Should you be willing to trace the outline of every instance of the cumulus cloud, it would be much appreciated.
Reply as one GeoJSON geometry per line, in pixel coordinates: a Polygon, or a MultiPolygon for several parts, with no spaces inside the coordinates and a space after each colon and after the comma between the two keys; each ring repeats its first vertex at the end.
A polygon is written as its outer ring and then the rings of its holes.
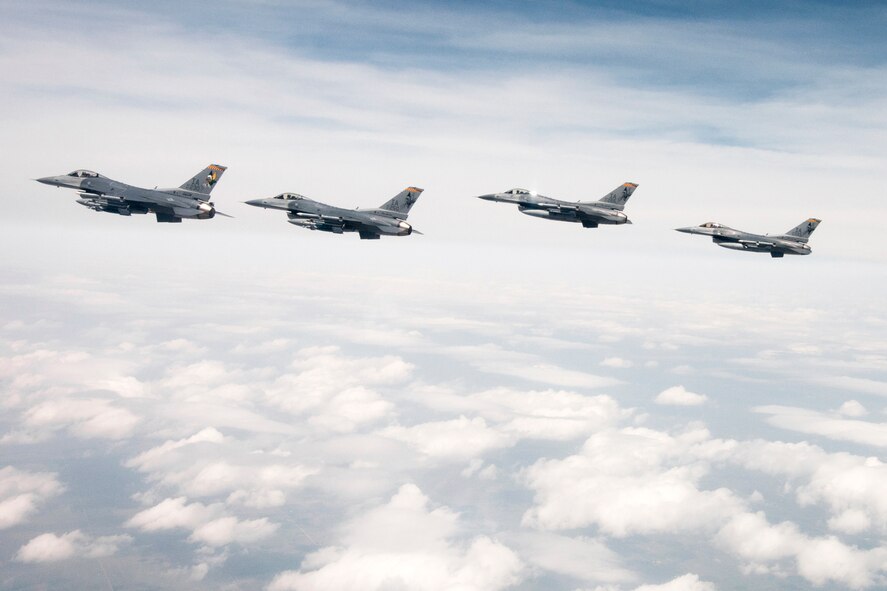
{"type": "Polygon", "coordinates": [[[492,450],[510,446],[515,441],[512,437],[488,426],[486,421],[481,417],[469,418],[463,416],[453,420],[422,423],[411,427],[393,426],[379,431],[380,435],[408,443],[427,456],[456,460],[472,458],[492,450]]]}
{"type": "Polygon", "coordinates": [[[376,421],[390,415],[393,409],[392,403],[382,398],[373,388],[393,386],[405,382],[412,374],[413,366],[399,357],[391,356],[358,358],[343,355],[337,347],[312,347],[300,350],[292,364],[295,373],[289,373],[279,377],[265,391],[265,397],[271,403],[288,412],[296,414],[310,414],[310,422],[320,428],[341,432],[350,432],[360,425],[376,421]]]}
{"type": "Polygon", "coordinates": [[[433,591],[448,588],[457,588],[472,591],[504,589],[520,581],[523,575],[523,564],[515,553],[503,544],[487,536],[479,536],[465,540],[459,538],[459,516],[446,507],[430,508],[428,498],[413,484],[402,486],[389,502],[353,519],[343,529],[339,545],[325,547],[307,556],[298,571],[286,571],[276,576],[268,587],[270,591],[338,589],[342,591],[369,591],[397,588],[433,591]]]}
{"type": "Polygon", "coordinates": [[[701,580],[697,574],[689,573],[662,584],[648,584],[642,585],[634,589],[634,591],[716,591],[716,587],[713,583],[701,580]]]}
{"type": "Polygon", "coordinates": [[[122,439],[130,436],[141,419],[128,409],[116,405],[107,399],[91,398],[82,399],[74,398],[61,398],[63,399],[45,401],[30,408],[24,415],[24,423],[31,428],[42,428],[55,429],[66,428],[74,435],[81,438],[122,439]]]}
{"type": "Polygon", "coordinates": [[[841,390],[847,390],[884,397],[887,397],[887,382],[866,378],[847,376],[815,376],[810,380],[815,383],[841,390]]]}
{"type": "Polygon", "coordinates": [[[246,544],[263,539],[275,533],[279,525],[271,522],[266,518],[251,520],[242,520],[226,514],[223,504],[204,505],[198,502],[188,504],[187,499],[183,497],[166,499],[158,504],[140,512],[127,521],[126,526],[149,532],[177,529],[191,530],[190,541],[218,547],[233,543],[246,544]]]}
{"type": "Polygon", "coordinates": [[[855,400],[848,400],[841,405],[837,411],[837,413],[845,416],[857,418],[867,415],[869,413],[862,404],[855,400]]]}
{"type": "Polygon", "coordinates": [[[601,363],[602,366],[614,368],[619,368],[623,369],[632,367],[633,363],[629,360],[619,357],[606,357],[601,363]]]}
{"type": "Polygon", "coordinates": [[[812,537],[801,533],[795,524],[788,522],[772,525],[761,512],[738,514],[731,519],[717,535],[716,539],[724,547],[736,553],[747,562],[746,567],[747,572],[782,574],[786,572],[785,561],[792,561],[798,574],[815,585],[833,582],[857,589],[866,588],[885,580],[884,575],[887,570],[887,547],[864,550],[845,544],[833,536],[823,537],[812,537]]]}
{"type": "Polygon", "coordinates": [[[852,534],[874,528],[881,534],[887,533],[887,496],[883,495],[887,487],[887,465],[877,458],[855,455],[844,452],[828,453],[819,447],[808,443],[791,443],[759,441],[745,442],[737,448],[733,460],[750,469],[787,477],[795,484],[795,495],[800,506],[824,505],[832,514],[827,524],[835,531],[852,534]]]}
{"type": "Polygon", "coordinates": [[[514,377],[533,382],[546,384],[557,387],[574,388],[598,388],[620,384],[619,380],[566,368],[550,363],[535,355],[511,351],[494,344],[475,346],[459,346],[446,349],[447,353],[468,363],[480,371],[514,377]]]}
{"type": "Polygon", "coordinates": [[[523,557],[530,563],[542,569],[571,577],[582,582],[601,583],[628,583],[634,581],[639,577],[624,565],[619,555],[608,547],[602,540],[583,536],[571,537],[546,532],[520,533],[510,539],[523,557]]]}
{"type": "Polygon", "coordinates": [[[619,421],[632,415],[633,409],[623,409],[612,397],[604,395],[589,396],[563,390],[526,391],[507,388],[496,388],[470,394],[427,388],[417,393],[421,403],[435,410],[478,415],[497,430],[515,439],[536,439],[567,440],[586,436],[593,431],[616,425],[619,421]]]}
{"type": "MultiPolygon", "coordinates": [[[[523,516],[525,525],[551,530],[596,526],[603,533],[619,537],[636,534],[696,532],[710,535],[720,547],[743,560],[745,572],[784,575],[794,573],[817,585],[833,582],[855,588],[871,587],[887,579],[887,547],[863,549],[845,543],[834,536],[813,536],[803,533],[797,524],[786,521],[772,525],[762,512],[750,513],[746,502],[727,489],[701,490],[698,484],[714,462],[737,462],[752,470],[788,476],[796,482],[796,499],[801,506],[824,505],[834,514],[828,523],[833,530],[855,535],[875,526],[881,532],[887,530],[887,505],[883,493],[887,469],[879,460],[842,453],[829,454],[814,445],[760,441],[740,442],[712,439],[706,430],[698,428],[674,435],[648,429],[627,428],[593,435],[586,442],[581,453],[561,460],[540,460],[523,472],[523,479],[536,493],[534,507],[523,516]]],[[[690,582],[677,581],[675,589],[690,582]]]]}
{"type": "Polygon", "coordinates": [[[36,472],[30,472],[18,469],[12,466],[6,466],[0,470],[0,530],[14,526],[23,522],[33,514],[49,499],[60,494],[65,489],[54,473],[36,472]]]}
{"type": "Polygon", "coordinates": [[[28,563],[39,563],[52,562],[74,558],[97,558],[110,556],[116,553],[121,546],[128,544],[133,540],[129,535],[120,535],[93,537],[83,533],[79,529],[60,535],[49,533],[40,535],[32,539],[20,548],[14,558],[18,561],[28,563]]]}
{"type": "Polygon", "coordinates": [[[207,442],[212,443],[222,443],[224,440],[224,435],[219,431],[212,427],[207,427],[192,436],[178,440],[169,440],[160,445],[141,453],[127,462],[127,465],[144,470],[151,470],[163,466],[168,459],[170,452],[195,443],[207,442]]]}
{"type": "Polygon", "coordinates": [[[758,413],[767,415],[767,422],[783,429],[825,437],[835,440],[839,440],[880,447],[887,447],[887,423],[878,423],[846,417],[851,416],[859,416],[860,406],[852,405],[846,408],[842,407],[843,412],[833,413],[823,412],[791,406],[769,405],[756,407],[752,410],[758,413]],[[856,414],[847,414],[847,410],[856,414]]]}
{"type": "Polygon", "coordinates": [[[744,507],[744,502],[726,488],[704,490],[699,487],[700,481],[708,472],[712,461],[725,458],[735,446],[735,442],[712,439],[706,429],[697,427],[675,435],[644,428],[627,428],[593,434],[584,444],[581,453],[559,460],[539,460],[522,473],[523,481],[535,491],[534,505],[523,517],[523,524],[547,530],[569,529],[594,525],[602,532],[619,537],[637,534],[713,531],[725,520],[744,507]]]}
{"type": "Polygon", "coordinates": [[[666,389],[658,394],[655,400],[656,403],[662,405],[687,406],[695,406],[704,404],[709,398],[705,395],[699,394],[688,391],[682,386],[678,385],[666,389]]]}
{"type": "MultiPolygon", "coordinates": [[[[714,583],[701,580],[697,574],[693,573],[688,573],[665,583],[657,584],[644,584],[634,588],[632,591],[718,591],[714,583]]],[[[607,585],[595,587],[592,591],[622,591],[623,587],[620,587],[607,585]]]]}
{"type": "Polygon", "coordinates": [[[75,388],[91,387],[108,382],[115,382],[127,376],[127,370],[133,365],[129,361],[105,357],[100,357],[75,348],[58,350],[47,348],[41,344],[36,344],[12,355],[0,356],[0,379],[11,380],[11,393],[18,394],[38,392],[47,387],[68,389],[75,388]]]}
{"type": "Polygon", "coordinates": [[[227,502],[258,508],[281,506],[286,502],[286,493],[302,486],[307,477],[317,472],[317,468],[305,466],[294,460],[284,460],[279,454],[258,452],[249,444],[234,437],[226,437],[215,428],[208,427],[189,437],[177,440],[169,440],[128,460],[126,465],[145,473],[162,489],[171,489],[188,497],[211,497],[228,494],[227,502]]]}

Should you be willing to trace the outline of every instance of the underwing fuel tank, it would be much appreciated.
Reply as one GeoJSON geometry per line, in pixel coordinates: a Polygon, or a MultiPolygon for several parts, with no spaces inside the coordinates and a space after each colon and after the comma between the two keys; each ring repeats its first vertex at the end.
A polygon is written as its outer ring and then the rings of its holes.
{"type": "Polygon", "coordinates": [[[745,250],[745,248],[742,244],[734,242],[724,242],[716,239],[712,241],[719,246],[725,248],[735,250],[745,250]]]}
{"type": "Polygon", "coordinates": [[[545,210],[525,208],[519,206],[518,209],[523,214],[534,217],[554,220],[563,221],[577,221],[575,215],[566,214],[545,210]]]}

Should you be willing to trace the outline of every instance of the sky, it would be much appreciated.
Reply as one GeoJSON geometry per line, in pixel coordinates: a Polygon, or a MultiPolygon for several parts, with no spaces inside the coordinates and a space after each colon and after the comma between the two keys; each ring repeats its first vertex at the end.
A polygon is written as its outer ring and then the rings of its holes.
{"type": "Polygon", "coordinates": [[[719,591],[746,589],[875,589],[887,587],[887,314],[887,251],[882,246],[883,172],[887,167],[887,9],[870,3],[787,2],[405,3],[273,2],[27,3],[0,1],[0,463],[0,589],[87,588],[117,589],[719,591]],[[178,186],[212,161],[229,167],[212,194],[218,209],[235,217],[172,224],[93,213],[75,203],[73,194],[31,180],[84,167],[138,186],[178,186]],[[377,207],[408,185],[426,189],[408,219],[423,235],[369,241],[296,229],[274,213],[241,202],[288,191],[343,206],[377,207]],[[595,200],[627,180],[640,185],[625,208],[633,225],[592,229],[538,220],[475,196],[519,186],[569,200],[595,200]],[[672,229],[712,221],[755,232],[782,233],[809,217],[821,218],[809,256],[778,258],[726,250],[672,229]]]}

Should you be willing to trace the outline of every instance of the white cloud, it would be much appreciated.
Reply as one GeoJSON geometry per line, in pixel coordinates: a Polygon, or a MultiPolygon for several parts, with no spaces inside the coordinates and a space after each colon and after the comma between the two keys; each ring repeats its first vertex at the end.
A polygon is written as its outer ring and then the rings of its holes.
{"type": "Polygon", "coordinates": [[[800,532],[794,523],[784,522],[774,526],[768,523],[763,513],[741,513],[729,521],[717,535],[717,542],[747,561],[746,569],[750,572],[763,573],[786,574],[786,562],[794,563],[797,573],[815,585],[834,582],[856,589],[866,588],[885,580],[884,574],[887,570],[887,547],[864,550],[843,543],[835,537],[810,537],[800,532]]]}
{"type": "Polygon", "coordinates": [[[866,394],[887,397],[887,382],[864,378],[849,376],[828,376],[824,377],[816,376],[812,381],[817,384],[826,386],[841,390],[848,390],[866,394]]]}
{"type": "Polygon", "coordinates": [[[662,405],[687,406],[695,406],[704,404],[708,399],[707,395],[698,394],[688,391],[683,386],[677,385],[666,389],[658,394],[655,400],[656,403],[662,405]]]}
{"type": "Polygon", "coordinates": [[[602,540],[580,536],[570,537],[549,533],[535,532],[519,534],[513,537],[513,543],[525,560],[542,569],[571,577],[584,582],[613,583],[622,583],[633,582],[639,577],[627,568],[618,554],[607,547],[602,540]]]}
{"type": "Polygon", "coordinates": [[[200,503],[187,504],[187,499],[183,497],[165,499],[153,507],[141,511],[127,521],[126,526],[140,529],[149,532],[180,528],[193,529],[204,523],[211,521],[223,512],[223,508],[221,504],[206,506],[200,503]]]}
{"type": "Polygon", "coordinates": [[[427,499],[415,485],[403,485],[388,503],[350,521],[343,529],[340,545],[325,547],[306,557],[300,570],[283,572],[276,576],[268,587],[270,591],[336,589],[342,591],[369,591],[398,588],[426,591],[455,588],[467,591],[492,591],[506,588],[521,581],[523,566],[517,555],[504,545],[486,536],[477,536],[470,540],[458,540],[459,516],[444,506],[431,510],[427,499]]]}
{"type": "Polygon", "coordinates": [[[795,493],[799,504],[803,506],[825,505],[833,516],[827,521],[833,530],[846,533],[857,533],[874,527],[880,534],[887,533],[887,497],[883,492],[887,487],[887,464],[874,457],[867,457],[844,453],[828,453],[816,446],[806,443],[792,443],[754,441],[744,443],[738,447],[732,459],[749,469],[762,471],[766,473],[786,476],[796,483],[795,493]]]}
{"type": "Polygon", "coordinates": [[[265,538],[275,533],[280,524],[270,522],[267,518],[251,520],[242,520],[226,514],[223,504],[204,505],[199,502],[188,504],[185,497],[166,499],[158,504],[136,514],[127,522],[126,526],[149,532],[177,529],[191,530],[190,541],[217,547],[233,543],[248,544],[265,538]]]}
{"type": "Polygon", "coordinates": [[[89,398],[85,399],[71,398],[63,398],[56,400],[43,401],[24,413],[24,423],[31,428],[44,428],[53,429],[66,428],[74,435],[81,438],[122,439],[130,437],[141,419],[128,409],[118,406],[105,399],[89,398]]]}
{"type": "Polygon", "coordinates": [[[89,383],[87,387],[103,390],[108,390],[124,398],[141,398],[150,397],[151,393],[149,387],[144,383],[132,376],[112,376],[89,383]]]}
{"type": "Polygon", "coordinates": [[[564,390],[522,390],[500,387],[469,394],[454,389],[431,386],[420,386],[411,390],[422,404],[436,411],[479,415],[498,430],[517,439],[567,440],[586,436],[590,433],[615,424],[633,414],[633,409],[622,409],[613,397],[602,395],[590,396],[564,390]]]}
{"type": "Polygon", "coordinates": [[[485,480],[490,481],[495,480],[498,476],[498,468],[493,464],[484,464],[483,460],[479,459],[474,459],[470,461],[468,466],[459,473],[464,478],[470,478],[476,476],[481,480],[485,480]]]}
{"type": "Polygon", "coordinates": [[[266,538],[277,531],[279,524],[272,523],[265,517],[253,520],[240,520],[230,515],[213,520],[198,526],[192,533],[189,539],[193,541],[203,543],[213,547],[223,546],[231,543],[248,544],[266,538]]]}
{"type": "Polygon", "coordinates": [[[561,460],[540,460],[523,471],[523,481],[535,491],[535,504],[523,517],[523,524],[542,529],[569,529],[594,525],[602,532],[619,537],[635,534],[713,531],[725,520],[743,508],[744,502],[727,489],[701,490],[698,483],[708,473],[710,462],[727,456],[736,442],[712,439],[706,429],[696,428],[675,435],[644,428],[626,428],[621,430],[596,433],[586,441],[580,453],[561,460]]]}
{"type": "MultiPolygon", "coordinates": [[[[665,583],[657,584],[644,584],[634,588],[632,591],[717,591],[717,587],[714,583],[702,580],[694,573],[688,573],[665,583]]],[[[598,586],[590,591],[620,591],[624,588],[610,585],[598,586]]]]}
{"type": "Polygon", "coordinates": [[[392,426],[379,431],[380,435],[408,443],[420,452],[431,457],[457,460],[474,458],[491,450],[507,447],[514,443],[514,438],[488,426],[482,417],[469,418],[462,416],[457,419],[423,423],[410,427],[392,426]]]}
{"type": "Polygon", "coordinates": [[[128,466],[134,467],[144,470],[151,470],[163,465],[167,460],[169,452],[189,445],[190,444],[203,442],[220,443],[224,441],[224,435],[216,429],[212,427],[208,427],[189,437],[175,441],[169,440],[138,455],[127,462],[128,466]]]}
{"type": "Polygon", "coordinates": [[[862,404],[855,400],[848,400],[841,405],[837,412],[842,415],[855,418],[861,417],[866,415],[869,413],[862,404]]]}
{"type": "Polygon", "coordinates": [[[281,376],[265,390],[265,397],[272,404],[294,414],[311,414],[310,423],[321,428],[341,432],[349,432],[366,423],[371,423],[390,415],[393,409],[392,403],[382,398],[372,387],[388,387],[401,384],[410,378],[414,367],[399,357],[392,356],[353,358],[341,354],[337,347],[314,347],[302,349],[298,352],[292,366],[298,372],[281,376]]]}
{"type": "Polygon", "coordinates": [[[868,514],[864,511],[859,509],[848,509],[833,517],[827,521],[829,529],[849,535],[853,535],[861,533],[869,529],[872,524],[868,514]]]}
{"type": "MultiPolygon", "coordinates": [[[[887,423],[877,423],[847,418],[843,414],[825,413],[813,410],[789,406],[769,405],[753,408],[755,412],[767,415],[767,422],[777,427],[803,433],[817,435],[833,439],[880,447],[887,447],[887,423]]],[[[859,407],[854,407],[855,411],[859,411],[859,407]]]]}
{"type": "Polygon", "coordinates": [[[126,370],[132,366],[131,362],[108,358],[99,358],[85,351],[75,349],[63,350],[49,349],[39,343],[12,356],[0,356],[0,378],[12,380],[12,392],[18,394],[37,391],[46,386],[87,387],[106,380],[113,381],[127,375],[126,370]]]}
{"type": "Polygon", "coordinates": [[[127,535],[92,537],[83,533],[79,529],[58,536],[52,533],[42,534],[32,539],[20,548],[14,558],[18,561],[28,563],[39,563],[60,561],[76,557],[85,558],[97,558],[110,556],[116,553],[120,546],[128,544],[133,540],[127,535]]]}
{"type": "Polygon", "coordinates": [[[602,366],[614,368],[620,368],[624,369],[633,367],[633,363],[629,360],[619,357],[609,357],[604,359],[601,363],[602,366]]]}
{"type": "Polygon", "coordinates": [[[58,481],[56,473],[30,472],[18,469],[12,466],[6,466],[0,470],[0,530],[8,528],[22,523],[37,511],[40,506],[46,503],[48,499],[58,495],[64,490],[64,486],[58,481]]]}
{"type": "Polygon", "coordinates": [[[487,344],[476,346],[460,346],[447,348],[446,352],[455,357],[468,363],[480,371],[508,376],[559,387],[572,388],[598,388],[620,384],[619,380],[570,369],[550,363],[535,355],[506,350],[495,344],[487,344]]]}
{"type": "Polygon", "coordinates": [[[463,397],[463,402],[477,410],[483,417],[497,425],[499,430],[517,438],[565,440],[586,436],[590,433],[615,424],[632,414],[631,410],[622,409],[613,398],[605,395],[587,396],[572,392],[556,390],[534,391],[521,391],[499,388],[463,397]]]}
{"type": "Polygon", "coordinates": [[[716,591],[716,587],[713,583],[701,580],[697,574],[689,573],[662,584],[646,584],[638,587],[633,591],[716,591]]]}
{"type": "Polygon", "coordinates": [[[266,453],[252,449],[251,445],[232,436],[226,437],[215,428],[208,427],[189,437],[178,440],[169,440],[127,461],[126,465],[148,474],[150,479],[156,483],[155,490],[172,489],[177,493],[190,497],[216,497],[227,494],[227,502],[257,508],[282,506],[286,501],[286,493],[302,486],[307,477],[317,472],[317,468],[306,466],[292,459],[284,460],[280,454],[266,453]]]}

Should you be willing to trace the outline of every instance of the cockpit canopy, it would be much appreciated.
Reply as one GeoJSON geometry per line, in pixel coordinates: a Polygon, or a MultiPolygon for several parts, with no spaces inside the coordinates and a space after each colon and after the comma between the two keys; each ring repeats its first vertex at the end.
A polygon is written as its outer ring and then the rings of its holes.
{"type": "Polygon", "coordinates": [[[72,172],[67,175],[68,176],[79,178],[95,178],[99,177],[99,174],[95,172],[83,169],[79,169],[72,172]]]}
{"type": "Polygon", "coordinates": [[[699,227],[708,228],[721,228],[722,226],[721,224],[713,222],[710,222],[703,224],[699,227]]]}
{"type": "Polygon", "coordinates": [[[504,192],[504,194],[519,195],[529,195],[532,193],[531,192],[525,189],[518,188],[514,188],[504,192]]]}
{"type": "Polygon", "coordinates": [[[282,193],[282,194],[275,196],[274,199],[289,200],[301,200],[306,198],[301,195],[293,193],[282,193]]]}

